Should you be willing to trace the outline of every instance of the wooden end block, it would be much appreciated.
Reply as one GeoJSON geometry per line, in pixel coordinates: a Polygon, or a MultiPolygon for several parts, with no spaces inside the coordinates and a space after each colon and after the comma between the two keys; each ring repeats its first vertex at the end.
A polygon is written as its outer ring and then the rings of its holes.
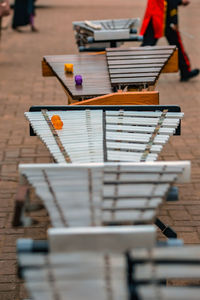
{"type": "Polygon", "coordinates": [[[114,93],[107,95],[102,96],[78,102],[72,103],[69,105],[158,105],[159,103],[159,93],[156,91],[145,91],[141,92],[136,92],[114,93]]]}
{"type": "Polygon", "coordinates": [[[178,49],[176,49],[165,66],[162,71],[162,73],[175,73],[179,71],[178,62],[178,49]]]}
{"type": "Polygon", "coordinates": [[[47,77],[51,76],[55,76],[51,69],[46,62],[47,61],[42,60],[42,76],[47,77]]]}

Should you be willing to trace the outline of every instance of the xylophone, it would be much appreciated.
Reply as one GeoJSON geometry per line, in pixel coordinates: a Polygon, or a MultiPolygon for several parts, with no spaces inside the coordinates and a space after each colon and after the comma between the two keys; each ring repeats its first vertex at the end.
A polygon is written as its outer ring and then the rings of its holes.
{"type": "Polygon", "coordinates": [[[177,52],[175,46],[169,46],[164,49],[160,47],[156,47],[155,49],[151,47],[144,47],[144,49],[138,48],[123,48],[107,49],[106,54],[109,75],[112,88],[116,90],[120,89],[124,89],[126,87],[141,88],[148,89],[155,86],[157,80],[161,72],[167,64],[171,57],[173,61],[175,69],[170,71],[178,72],[177,65],[177,52]]]}
{"type": "Polygon", "coordinates": [[[43,202],[49,214],[53,227],[73,227],[90,226],[140,224],[151,223],[155,220],[157,209],[164,201],[172,185],[176,182],[188,182],[190,175],[190,162],[180,162],[118,163],[82,164],[46,164],[20,165],[19,170],[22,184],[29,184],[34,187],[36,193],[43,202]]]}
{"type": "Polygon", "coordinates": [[[126,90],[146,91],[155,89],[155,85],[161,72],[178,72],[178,51],[175,46],[153,46],[155,47],[115,48],[106,49],[106,54],[90,55],[86,54],[72,55],[63,55],[43,56],[42,67],[43,76],[56,76],[63,87],[68,97],[69,102],[84,100],[112,93],[121,89],[126,90]],[[75,75],[81,75],[83,80],[82,85],[75,85],[75,75]],[[65,64],[73,64],[73,73],[66,73],[65,68],[65,64]]]}
{"type": "Polygon", "coordinates": [[[79,51],[101,51],[108,47],[116,47],[128,41],[142,41],[142,37],[137,35],[137,27],[139,26],[140,20],[139,18],[131,18],[129,19],[118,19],[104,20],[80,21],[76,21],[72,23],[76,41],[79,51]]]}
{"type": "Polygon", "coordinates": [[[200,275],[200,265],[199,246],[185,246],[179,241],[173,242],[169,241],[161,244],[156,244],[156,232],[154,227],[150,226],[146,226],[126,227],[106,227],[65,229],[61,228],[57,229],[50,229],[48,232],[48,242],[45,243],[40,241],[24,240],[19,240],[17,245],[18,253],[19,274],[25,279],[26,285],[30,295],[33,299],[64,300],[90,299],[91,298],[102,300],[106,299],[111,300],[123,299],[140,300],[186,300],[190,299],[195,300],[199,299],[199,294],[200,290],[199,286],[165,286],[164,283],[169,279],[199,279],[200,275]]]}
{"type": "Polygon", "coordinates": [[[169,300],[185,300],[192,299],[196,300],[199,299],[200,287],[199,289],[200,269],[200,246],[184,246],[182,247],[157,247],[149,251],[149,249],[135,249],[131,251],[129,258],[129,283],[131,287],[131,299],[134,300],[169,300]],[[165,285],[169,280],[172,281],[172,285],[165,285]],[[175,280],[175,284],[173,287],[173,280],[175,280]]]}
{"type": "Polygon", "coordinates": [[[39,246],[36,242],[28,240],[19,240],[17,246],[18,250],[18,258],[20,269],[20,273],[26,282],[26,286],[33,300],[46,299],[50,300],[63,299],[90,299],[94,297],[99,300],[114,299],[128,299],[128,292],[126,278],[126,258],[124,254],[127,250],[145,246],[148,241],[148,247],[153,247],[155,236],[155,228],[151,227],[138,226],[137,228],[131,227],[100,227],[92,228],[60,229],[54,230],[52,229],[48,231],[48,243],[44,253],[30,253],[33,251],[41,251],[39,246]]]}
{"type": "Polygon", "coordinates": [[[180,133],[180,121],[183,116],[178,106],[86,106],[40,107],[31,107],[30,111],[24,114],[29,121],[33,130],[45,144],[56,161],[60,163],[69,162],[81,163],[85,162],[124,161],[152,161],[156,160],[165,143],[169,140],[169,137],[175,133],[180,133]],[[64,124],[62,130],[55,130],[50,120],[52,116],[59,114],[64,124]]]}

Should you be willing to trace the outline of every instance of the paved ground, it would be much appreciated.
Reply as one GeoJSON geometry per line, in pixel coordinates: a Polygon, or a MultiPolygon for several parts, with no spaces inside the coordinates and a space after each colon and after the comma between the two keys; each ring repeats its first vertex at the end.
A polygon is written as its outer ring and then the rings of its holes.
{"type": "MultiPolygon", "coordinates": [[[[146,0],[135,1],[131,0],[103,0],[99,1],[81,0],[37,0],[41,7],[37,11],[36,24],[41,32],[36,34],[32,33],[26,27],[24,33],[13,32],[10,28],[3,32],[0,53],[0,300],[16,300],[25,298],[26,294],[16,275],[15,242],[18,237],[29,237],[37,239],[45,238],[45,233],[49,222],[45,210],[38,215],[39,225],[25,229],[13,229],[11,224],[14,207],[14,199],[19,180],[17,171],[19,163],[44,162],[50,162],[49,154],[39,140],[35,137],[29,137],[28,126],[23,114],[33,104],[66,104],[66,99],[65,95],[57,81],[53,78],[42,78],[40,62],[43,55],[52,54],[77,53],[71,24],[73,20],[104,18],[142,17],[146,0]]],[[[177,74],[172,75],[161,75],[158,88],[161,95],[161,104],[179,104],[185,113],[185,117],[182,123],[182,137],[173,137],[162,153],[160,159],[168,160],[182,160],[189,159],[192,163],[192,178],[191,183],[180,187],[180,203],[165,205],[160,212],[161,219],[171,225],[177,230],[179,237],[183,238],[186,243],[198,244],[200,240],[200,150],[199,146],[200,134],[199,130],[200,118],[200,102],[199,98],[200,86],[200,77],[188,83],[179,83],[177,74]]],[[[189,8],[180,8],[181,24],[181,29],[190,34],[194,35],[195,40],[184,35],[184,42],[192,61],[193,66],[200,66],[200,41],[198,33],[200,6],[199,0],[193,0],[189,8]]],[[[159,44],[166,44],[163,39],[159,44]]]]}

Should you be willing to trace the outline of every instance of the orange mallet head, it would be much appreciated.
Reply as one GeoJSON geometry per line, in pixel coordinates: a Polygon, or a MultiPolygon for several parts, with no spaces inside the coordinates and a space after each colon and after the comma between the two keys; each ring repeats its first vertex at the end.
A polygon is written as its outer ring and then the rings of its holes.
{"type": "Polygon", "coordinates": [[[53,125],[56,130],[62,129],[63,125],[63,123],[59,115],[53,115],[51,119],[51,121],[53,125]]]}
{"type": "Polygon", "coordinates": [[[51,121],[52,123],[58,120],[62,120],[61,119],[59,115],[54,115],[51,117],[51,121]]]}
{"type": "Polygon", "coordinates": [[[73,73],[73,64],[68,63],[64,65],[66,66],[64,68],[66,73],[73,73]]]}
{"type": "Polygon", "coordinates": [[[58,120],[54,122],[53,121],[53,125],[56,130],[59,130],[63,128],[63,122],[60,120],[58,120]]]}

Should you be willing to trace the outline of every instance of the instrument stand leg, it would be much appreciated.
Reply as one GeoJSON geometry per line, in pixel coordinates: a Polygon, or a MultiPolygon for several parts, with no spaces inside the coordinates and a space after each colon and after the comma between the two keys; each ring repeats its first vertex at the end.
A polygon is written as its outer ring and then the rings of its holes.
{"type": "Polygon", "coordinates": [[[115,41],[111,41],[110,44],[110,48],[116,48],[117,46],[117,42],[115,41]]]}
{"type": "Polygon", "coordinates": [[[170,227],[166,225],[158,218],[156,218],[155,223],[155,224],[162,232],[167,238],[175,238],[176,240],[177,236],[177,233],[170,227]]]}
{"type": "Polygon", "coordinates": [[[131,258],[129,253],[126,253],[127,271],[127,284],[129,292],[129,295],[128,300],[139,300],[140,298],[137,291],[137,285],[134,278],[135,267],[134,260],[131,258]]]}

